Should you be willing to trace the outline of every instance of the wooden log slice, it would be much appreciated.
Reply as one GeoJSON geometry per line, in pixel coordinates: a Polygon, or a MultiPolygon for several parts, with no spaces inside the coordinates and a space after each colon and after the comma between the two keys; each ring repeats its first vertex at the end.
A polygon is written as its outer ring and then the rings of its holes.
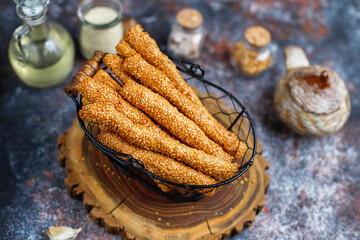
{"type": "Polygon", "coordinates": [[[65,180],[65,185],[70,195],[76,198],[81,199],[88,213],[97,224],[104,226],[107,231],[120,235],[125,239],[220,239],[232,236],[240,232],[244,226],[249,226],[254,220],[256,215],[265,204],[265,191],[269,183],[269,177],[264,171],[268,167],[268,163],[261,155],[257,155],[253,166],[239,179],[227,185],[218,188],[212,197],[205,197],[196,202],[176,203],[152,191],[137,181],[126,176],[99,150],[92,145],[84,136],[84,135],[76,120],[64,136],[59,137],[59,144],[60,148],[59,163],[66,167],[68,175],[65,180]]]}

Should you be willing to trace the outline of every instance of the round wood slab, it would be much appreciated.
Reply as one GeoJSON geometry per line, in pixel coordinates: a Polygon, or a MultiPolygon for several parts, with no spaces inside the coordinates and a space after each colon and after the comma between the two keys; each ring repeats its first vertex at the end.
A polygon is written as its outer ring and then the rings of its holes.
{"type": "Polygon", "coordinates": [[[257,213],[261,210],[265,203],[265,192],[269,182],[269,176],[264,172],[268,167],[267,161],[258,153],[253,165],[245,174],[235,181],[227,185],[217,188],[215,194],[211,197],[205,197],[196,202],[176,203],[152,191],[135,180],[128,177],[115,167],[109,159],[86,139],[76,119],[71,128],[63,135],[59,137],[58,143],[60,148],[59,163],[67,169],[67,176],[65,180],[65,185],[70,195],[76,198],[81,199],[88,213],[97,224],[105,227],[106,231],[121,235],[125,239],[223,239],[234,235],[253,222],[257,213]]]}

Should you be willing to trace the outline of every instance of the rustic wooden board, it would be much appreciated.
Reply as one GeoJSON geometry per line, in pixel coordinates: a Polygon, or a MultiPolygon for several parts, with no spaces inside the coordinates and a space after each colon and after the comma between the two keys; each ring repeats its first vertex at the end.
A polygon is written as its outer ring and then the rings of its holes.
{"type": "Polygon", "coordinates": [[[249,226],[254,220],[256,215],[265,204],[265,191],[269,183],[269,177],[264,171],[268,167],[268,163],[261,155],[257,155],[253,166],[241,177],[230,184],[220,187],[212,197],[205,197],[196,202],[176,203],[150,190],[135,180],[129,178],[114,166],[111,161],[86,139],[76,120],[65,135],[59,137],[60,154],[59,163],[67,169],[67,176],[65,180],[65,185],[70,195],[76,198],[81,199],[88,213],[97,224],[104,226],[107,231],[121,235],[125,239],[219,239],[228,237],[236,234],[242,230],[244,226],[249,226]]]}

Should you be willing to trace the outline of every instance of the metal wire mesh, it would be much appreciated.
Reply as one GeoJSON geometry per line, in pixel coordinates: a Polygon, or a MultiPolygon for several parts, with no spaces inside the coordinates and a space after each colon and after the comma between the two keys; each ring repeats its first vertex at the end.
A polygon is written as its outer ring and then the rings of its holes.
{"type": "MultiPolygon", "coordinates": [[[[199,98],[210,113],[228,129],[236,134],[240,140],[246,144],[247,148],[245,155],[240,159],[235,159],[234,162],[238,163],[240,167],[233,177],[224,181],[211,185],[189,185],[172,182],[155,175],[147,171],[143,163],[130,155],[114,151],[99,143],[96,139],[98,132],[98,128],[84,122],[79,116],[79,111],[82,107],[81,100],[81,95],[79,101],[74,96],[72,98],[76,105],[76,110],[79,123],[89,141],[104,153],[127,175],[138,180],[140,182],[156,192],[178,202],[195,201],[201,198],[214,189],[229,183],[235,180],[246,172],[253,163],[256,152],[256,136],[253,121],[246,109],[233,95],[220,87],[204,79],[205,70],[200,66],[183,60],[172,58],[171,59],[182,73],[185,80],[191,85],[195,85],[199,90],[199,98]]],[[[101,68],[108,70],[103,64],[101,68]]],[[[113,78],[115,74],[110,74],[113,78]]]]}

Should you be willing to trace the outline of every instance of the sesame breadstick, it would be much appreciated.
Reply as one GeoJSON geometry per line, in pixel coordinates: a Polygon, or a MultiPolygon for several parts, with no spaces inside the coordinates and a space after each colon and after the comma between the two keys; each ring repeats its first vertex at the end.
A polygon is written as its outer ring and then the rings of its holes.
{"type": "Polygon", "coordinates": [[[83,106],[84,104],[84,106],[89,104],[94,103],[88,99],[84,97],[82,97],[81,102],[83,106]]]}
{"type": "Polygon", "coordinates": [[[101,83],[94,80],[93,78],[86,76],[80,84],[79,83],[78,89],[82,97],[86,98],[89,102],[93,103],[100,102],[104,103],[109,102],[118,105],[121,100],[124,101],[119,94],[109,87],[101,83]]]}
{"type": "MultiPolygon", "coordinates": [[[[247,147],[245,143],[239,140],[235,134],[229,131],[223,126],[208,112],[204,106],[200,105],[197,106],[193,104],[176,90],[163,74],[162,74],[164,82],[153,82],[145,77],[142,82],[144,85],[153,87],[169,85],[169,87],[174,91],[165,91],[161,92],[162,87],[156,88],[155,89],[172,99],[177,103],[172,105],[179,106],[179,111],[183,110],[182,112],[191,119],[214,141],[224,148],[225,151],[236,158],[241,158],[245,154],[247,147]],[[191,110],[191,107],[195,107],[195,111],[191,110]]],[[[107,54],[103,60],[111,71],[113,71],[120,80],[124,82],[134,79],[132,76],[125,72],[122,66],[124,61],[120,56],[112,54],[107,54]]],[[[128,57],[134,56],[134,58],[141,58],[129,45],[123,44],[121,48],[121,53],[128,57]]],[[[120,95],[121,91],[119,91],[120,95]]]]}
{"type": "MultiPolygon", "coordinates": [[[[224,158],[226,160],[231,161],[233,158],[222,149],[219,145],[215,143],[205,135],[203,131],[190,120],[177,111],[178,110],[170,105],[166,100],[159,96],[153,94],[156,98],[160,98],[160,102],[166,102],[160,105],[161,116],[157,111],[153,112],[157,106],[153,105],[158,101],[152,101],[150,98],[148,102],[138,101],[142,97],[137,96],[137,93],[132,93],[135,94],[133,98],[129,98],[128,93],[121,87],[118,92],[120,95],[132,104],[145,112],[152,118],[183,142],[192,147],[202,150],[208,154],[224,158]],[[177,130],[183,128],[184,125],[190,128],[186,128],[188,134],[183,134],[183,132],[177,130]],[[166,107],[172,108],[172,114],[167,113],[166,107]],[[173,121],[171,116],[178,116],[179,121],[173,121]]],[[[134,83],[133,78],[120,67],[116,64],[122,63],[122,59],[119,59],[117,55],[107,54],[104,58],[104,62],[106,63],[110,70],[114,71],[115,75],[126,85],[127,82],[132,82],[131,85],[135,87],[132,91],[140,91],[136,88],[146,89],[144,87],[138,84],[134,83]]]]}
{"type": "MultiPolygon", "coordinates": [[[[214,184],[217,182],[210,177],[169,157],[156,153],[139,148],[130,144],[120,136],[114,132],[101,132],[98,136],[98,141],[102,144],[118,152],[128,154],[135,158],[135,159],[140,160],[148,171],[162,178],[176,183],[192,185],[209,185],[214,184]]],[[[214,194],[212,190],[211,195],[214,194]]]]}
{"type": "MultiPolygon", "coordinates": [[[[119,94],[109,87],[101,83],[96,81],[90,77],[85,77],[79,85],[78,90],[86,100],[87,99],[88,103],[104,103],[102,104],[110,103],[114,104],[115,108],[119,111],[126,115],[133,123],[143,125],[147,127],[153,131],[157,132],[165,138],[171,137],[158,126],[143,112],[139,109],[133,106],[121,97],[119,94]]],[[[105,71],[104,76],[112,79],[105,71]]]]}
{"type": "Polygon", "coordinates": [[[115,91],[118,92],[121,87],[109,74],[102,69],[100,69],[93,77],[94,80],[105,85],[109,87],[115,91]]]}
{"type": "Polygon", "coordinates": [[[115,109],[114,105],[110,104],[105,104],[95,103],[83,107],[79,112],[80,117],[85,121],[98,125],[100,125],[119,134],[127,141],[131,144],[137,147],[163,154],[184,163],[201,172],[214,178],[218,181],[222,181],[230,178],[238,171],[239,165],[235,163],[231,163],[217,157],[207,154],[200,150],[189,147],[173,138],[165,138],[156,132],[155,131],[151,131],[145,126],[135,124],[131,121],[123,114],[115,109]]]}
{"type": "Polygon", "coordinates": [[[81,94],[88,102],[93,103],[104,103],[102,104],[110,103],[114,104],[116,110],[120,111],[127,116],[130,120],[136,124],[139,124],[151,127],[154,127],[155,125],[149,117],[140,110],[132,105],[122,98],[119,94],[109,87],[101,83],[96,81],[90,77],[85,77],[83,81],[79,85],[78,89],[81,94]]]}
{"type": "Polygon", "coordinates": [[[181,141],[191,147],[193,147],[203,151],[208,154],[223,158],[224,160],[231,161],[232,157],[228,154],[217,144],[207,137],[203,131],[192,121],[181,113],[164,98],[158,94],[155,93],[149,89],[129,79],[123,86],[119,92],[124,98],[132,104],[145,112],[149,116],[162,126],[181,141]]]}
{"type": "MultiPolygon", "coordinates": [[[[136,54],[141,54],[136,51],[129,43],[122,39],[116,47],[117,52],[124,58],[132,56],[136,54]]],[[[142,57],[145,59],[143,55],[142,57]]]]}
{"type": "Polygon", "coordinates": [[[246,144],[238,139],[238,137],[233,133],[229,131],[221,124],[207,111],[205,107],[193,103],[176,89],[165,74],[145,61],[138,53],[134,55],[126,58],[123,63],[123,69],[132,75],[144,85],[162,96],[167,100],[182,113],[190,119],[194,121],[199,128],[211,139],[220,145],[228,153],[236,158],[240,158],[244,156],[247,148],[246,144]]]}
{"type": "MultiPolygon", "coordinates": [[[[180,72],[176,68],[176,67],[168,57],[160,51],[154,39],[150,37],[148,33],[144,32],[141,25],[137,25],[129,29],[128,29],[123,39],[130,44],[145,60],[165,73],[170,79],[174,84],[177,89],[194,103],[199,105],[203,105],[199,99],[188,84],[183,79],[180,72]]],[[[120,46],[116,46],[117,51],[120,46]]]]}
{"type": "Polygon", "coordinates": [[[104,58],[103,57],[103,61],[110,70],[124,83],[129,79],[136,80],[130,75],[122,69],[123,60],[120,56],[113,54],[106,54],[104,58]]]}

